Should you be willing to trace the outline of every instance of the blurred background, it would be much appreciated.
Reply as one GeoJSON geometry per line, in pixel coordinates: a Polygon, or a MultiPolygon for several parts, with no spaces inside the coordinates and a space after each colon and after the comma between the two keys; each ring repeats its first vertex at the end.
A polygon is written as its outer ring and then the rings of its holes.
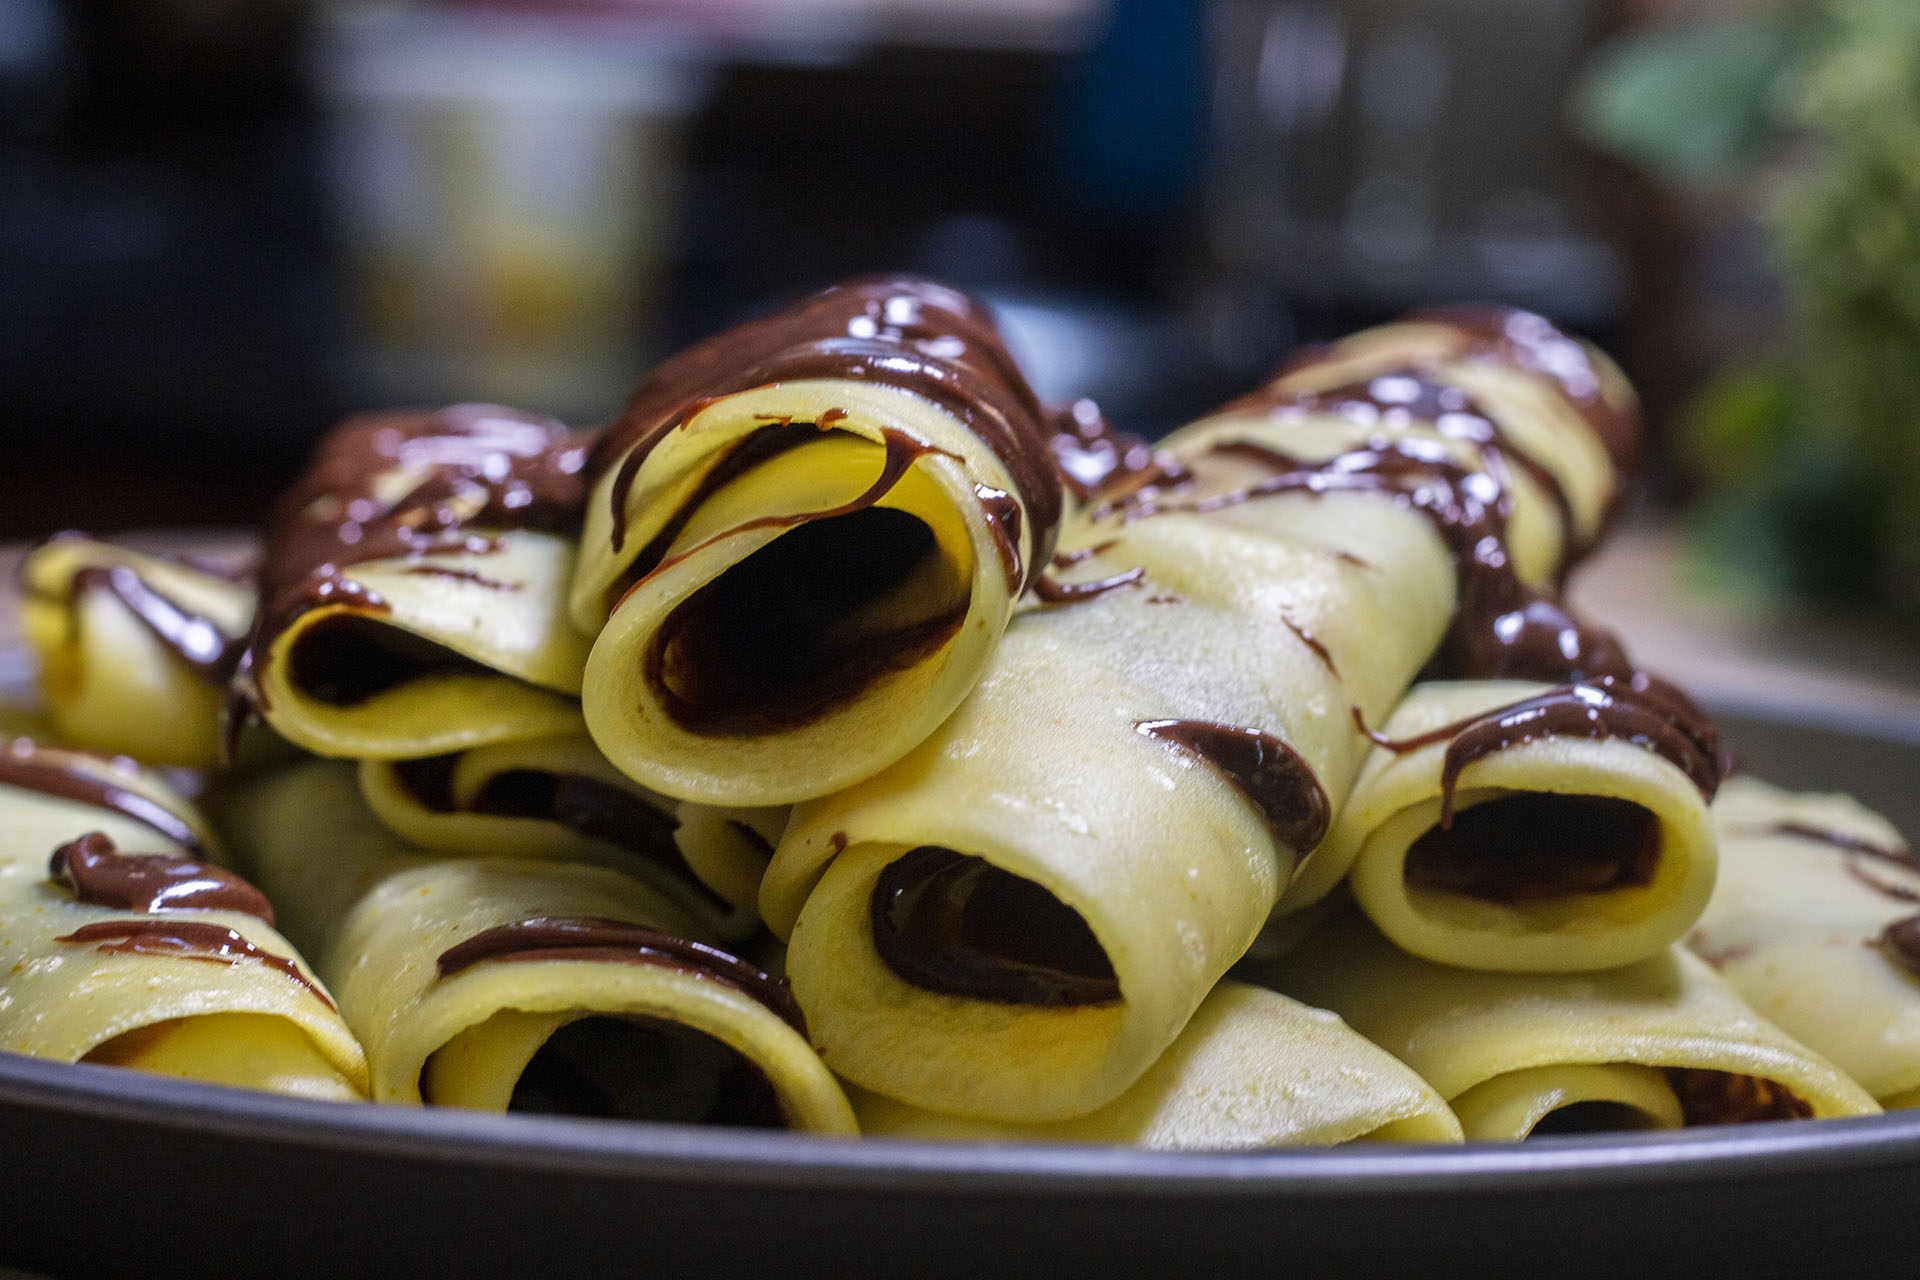
{"type": "Polygon", "coordinates": [[[0,0],[0,533],[252,522],[325,427],[353,409],[491,398],[589,426],[606,420],[659,354],[838,278],[875,269],[928,272],[989,296],[1045,396],[1094,395],[1119,425],[1154,436],[1255,383],[1293,343],[1334,336],[1421,304],[1489,298],[1543,311],[1615,351],[1644,395],[1656,435],[1646,509],[1686,514],[1681,554],[1721,585],[1920,614],[1920,5],[1910,0],[600,0],[348,4],[340,0],[0,0]]]}

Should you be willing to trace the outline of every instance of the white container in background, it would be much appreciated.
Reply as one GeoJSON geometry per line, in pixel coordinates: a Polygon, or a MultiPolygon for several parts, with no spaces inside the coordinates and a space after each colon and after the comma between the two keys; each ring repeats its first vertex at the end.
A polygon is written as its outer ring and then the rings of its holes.
{"type": "Polygon", "coordinates": [[[490,399],[587,425],[615,411],[652,357],[651,332],[662,268],[671,256],[678,218],[679,132],[705,87],[697,47],[677,29],[640,19],[385,7],[328,11],[312,62],[326,111],[332,195],[350,287],[356,394],[398,404],[490,399]]]}

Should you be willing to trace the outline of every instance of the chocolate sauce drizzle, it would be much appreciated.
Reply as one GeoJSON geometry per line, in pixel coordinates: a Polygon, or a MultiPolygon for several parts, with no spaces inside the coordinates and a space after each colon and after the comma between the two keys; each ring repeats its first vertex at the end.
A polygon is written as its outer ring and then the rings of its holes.
{"type": "Polygon", "coordinates": [[[229,965],[258,964],[275,969],[300,984],[331,1009],[335,1007],[332,1000],[289,958],[261,949],[232,929],[200,921],[112,920],[87,925],[54,940],[75,945],[95,944],[95,950],[109,954],[136,954],[229,965]]]}
{"type": "Polygon", "coordinates": [[[490,405],[462,404],[435,411],[364,415],[344,421],[323,440],[309,468],[277,505],[268,523],[261,584],[262,606],[235,684],[239,694],[260,706],[257,671],[274,641],[302,614],[327,604],[349,604],[368,614],[386,612],[385,601],[342,574],[351,565],[378,560],[489,553],[498,549],[497,539],[468,531],[532,529],[561,532],[577,530],[584,511],[586,444],[557,422],[490,405]],[[410,473],[420,477],[406,493],[385,497],[381,490],[394,476],[410,473]]]}
{"type": "Polygon", "coordinates": [[[604,963],[649,964],[720,983],[753,998],[805,1036],[805,1020],[786,980],[771,975],[727,951],[628,922],[596,917],[539,917],[497,926],[468,938],[443,952],[436,963],[442,981],[486,960],[498,962],[580,960],[604,963]]]}
{"type": "Polygon", "coordinates": [[[799,379],[838,378],[889,385],[923,396],[951,413],[997,455],[1010,474],[1032,524],[1036,563],[1049,556],[1062,508],[1061,482],[1052,464],[1045,415],[982,305],[958,291],[917,278],[896,277],[858,280],[830,288],[773,315],[740,326],[687,349],[663,363],[644,381],[595,449],[591,469],[595,477],[615,471],[609,497],[613,550],[618,554],[626,543],[626,510],[631,489],[647,456],[666,436],[720,398],[755,388],[799,379]]]}
{"type": "Polygon", "coordinates": [[[246,645],[246,637],[226,634],[218,625],[150,584],[131,565],[88,565],[75,572],[68,586],[68,603],[70,608],[88,593],[103,592],[116,598],[143,626],[199,678],[210,683],[223,683],[231,676],[246,645]]]}
{"type": "Polygon", "coordinates": [[[1279,844],[1293,853],[1296,861],[1320,843],[1331,821],[1331,807],[1322,785],[1304,760],[1280,739],[1262,730],[1191,720],[1138,721],[1136,731],[1193,754],[1236,789],[1261,816],[1279,844]]]}
{"type": "Polygon", "coordinates": [[[1718,740],[1706,718],[1680,690],[1658,679],[1641,673],[1624,681],[1582,682],[1559,685],[1523,699],[1476,714],[1407,739],[1394,740],[1367,728],[1357,708],[1353,711],[1356,727],[1376,745],[1402,755],[1442,741],[1447,743],[1441,775],[1441,828],[1452,825],[1454,791],[1461,773],[1470,763],[1517,745],[1549,737],[1620,738],[1657,753],[1687,775],[1705,799],[1712,800],[1722,776],[1718,740]]]}
{"type": "Polygon", "coordinates": [[[271,926],[275,921],[272,905],[260,890],[229,870],[170,853],[121,854],[109,836],[91,832],[56,848],[49,859],[49,878],[71,891],[79,903],[149,913],[172,911],[232,911],[254,916],[271,926]]]}
{"type": "Polygon", "coordinates": [[[113,811],[143,823],[190,852],[202,852],[203,846],[191,825],[181,816],[130,787],[118,786],[103,772],[121,769],[121,762],[70,750],[44,747],[27,738],[13,738],[0,747],[0,785],[16,787],[113,811]]]}
{"type": "Polygon", "coordinates": [[[1116,590],[1145,585],[1145,568],[1137,566],[1101,579],[1072,583],[1060,583],[1043,573],[1034,582],[1034,594],[1043,604],[1058,605],[1086,602],[1116,590]]]}
{"type": "MultiPolygon", "coordinates": [[[[894,428],[882,428],[884,451],[881,471],[867,489],[847,502],[834,507],[786,515],[768,515],[752,518],[721,532],[688,549],[649,563],[648,553],[662,552],[697,508],[700,501],[691,499],[635,562],[622,582],[628,584],[617,600],[622,601],[644,578],[681,562],[725,538],[757,529],[784,529],[845,516],[872,508],[898,484],[914,461],[923,456],[933,455],[954,458],[950,452],[920,441],[894,428]]],[[[798,441],[773,441],[776,453],[795,447],[798,441]]],[[[751,436],[737,452],[761,452],[752,445],[759,436],[751,436]]],[[[787,428],[807,432],[817,431],[813,424],[786,424],[787,428]]],[[[772,453],[755,458],[754,466],[772,453]]],[[[715,471],[727,469],[724,462],[715,471]]]]}
{"type": "Polygon", "coordinates": [[[1139,437],[1113,429],[1094,400],[1082,398],[1055,409],[1047,419],[1054,432],[1048,442],[1053,462],[1067,490],[1085,504],[1104,490],[1127,481],[1137,482],[1170,465],[1170,460],[1158,457],[1151,444],[1139,437]]]}

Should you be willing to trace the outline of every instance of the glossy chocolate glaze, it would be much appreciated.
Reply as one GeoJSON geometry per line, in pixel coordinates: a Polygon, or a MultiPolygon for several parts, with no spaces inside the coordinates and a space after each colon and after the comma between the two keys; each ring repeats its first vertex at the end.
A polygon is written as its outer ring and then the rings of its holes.
{"type": "Polygon", "coordinates": [[[291,959],[263,950],[232,929],[206,922],[163,920],[111,920],[90,924],[54,940],[75,945],[94,944],[95,950],[109,954],[126,953],[232,965],[259,964],[281,972],[304,987],[331,1009],[334,1003],[291,959]]]}
{"type": "MultiPolygon", "coordinates": [[[[80,752],[44,747],[27,738],[0,739],[0,786],[12,786],[116,812],[143,823],[190,852],[202,852],[201,842],[187,821],[164,806],[129,787],[118,786],[98,768],[104,764],[120,769],[120,762],[80,752]]],[[[134,767],[128,761],[125,771],[132,772],[134,767]]]]}
{"type": "Polygon", "coordinates": [[[1221,413],[1261,413],[1299,417],[1311,413],[1332,414],[1355,422],[1391,427],[1415,422],[1432,427],[1444,437],[1469,442],[1525,473],[1557,508],[1567,538],[1572,539],[1575,519],[1570,498],[1557,476],[1530,452],[1519,446],[1467,392],[1412,366],[1380,372],[1365,380],[1318,391],[1295,391],[1269,386],[1227,406],[1221,413]]]}
{"type": "MultiPolygon", "coordinates": [[[[373,414],[348,419],[323,439],[309,468],[277,504],[267,526],[262,577],[262,607],[249,648],[248,673],[256,670],[275,639],[299,616],[322,605],[347,603],[371,614],[385,611],[384,601],[341,574],[351,565],[385,559],[422,560],[438,555],[485,554],[499,547],[484,531],[535,529],[562,532],[576,529],[584,513],[586,444],[557,422],[490,405],[464,404],[435,411],[373,414]]],[[[257,683],[249,676],[239,686],[258,701],[257,683]]]]}
{"type": "Polygon", "coordinates": [[[1599,368],[1586,346],[1537,314],[1516,309],[1486,305],[1465,305],[1427,310],[1410,317],[1413,321],[1444,324],[1459,334],[1463,354],[1513,367],[1552,381],[1584,419],[1612,460],[1617,477],[1631,476],[1638,462],[1643,430],[1637,409],[1630,405],[1617,405],[1608,400],[1599,368]]]}
{"type": "Polygon", "coordinates": [[[1053,410],[1048,419],[1053,432],[1048,443],[1054,464],[1067,490],[1084,504],[1112,485],[1151,474],[1161,463],[1151,445],[1142,438],[1112,429],[1096,402],[1083,397],[1053,410]]]}
{"type": "Polygon", "coordinates": [[[79,903],[149,913],[172,911],[232,911],[254,916],[271,925],[275,922],[274,910],[262,891],[229,870],[173,854],[119,852],[111,838],[98,832],[86,834],[55,849],[49,860],[49,878],[71,891],[79,903]]]}
{"type": "Polygon", "coordinates": [[[568,960],[655,965],[719,983],[754,998],[805,1037],[805,1021],[786,980],[769,974],[737,956],[711,946],[624,921],[589,917],[539,917],[495,927],[470,937],[441,953],[436,964],[440,979],[447,979],[481,962],[568,960]]]}
{"type": "Polygon", "coordinates": [[[1059,605],[1090,601],[1115,590],[1145,585],[1145,568],[1137,566],[1101,579],[1066,584],[1060,583],[1043,573],[1036,578],[1033,587],[1035,597],[1044,604],[1059,605]]]}
{"type": "Polygon", "coordinates": [[[1021,555],[1022,509],[1019,500],[1007,492],[977,483],[973,487],[989,532],[1005,573],[1009,594],[1018,597],[1026,582],[1026,574],[1021,555]]]}
{"type": "Polygon", "coordinates": [[[1627,680],[1561,685],[1409,738],[1396,740],[1366,729],[1355,710],[1356,723],[1375,745],[1403,754],[1440,742],[1448,743],[1442,766],[1442,827],[1452,823],[1454,789],[1466,765],[1516,745],[1549,737],[1620,738],[1657,753],[1687,775],[1705,799],[1711,800],[1722,777],[1717,735],[1687,697],[1672,686],[1649,676],[1637,675],[1627,680]]]}
{"type": "Polygon", "coordinates": [[[1275,735],[1256,729],[1190,720],[1139,721],[1136,731],[1195,755],[1230,784],[1258,811],[1280,845],[1294,853],[1296,860],[1320,843],[1331,821],[1331,807],[1322,785],[1306,762],[1275,735]]]}
{"type": "Polygon", "coordinates": [[[924,396],[952,414],[993,451],[1011,475],[1032,524],[1036,562],[1049,555],[1062,509],[1061,483],[1052,465],[1045,415],[980,303],[951,288],[909,277],[860,279],[822,291],[779,313],[737,327],[682,352],[662,364],[643,382],[594,452],[595,477],[617,467],[611,498],[614,552],[624,548],[626,500],[645,458],[663,437],[717,399],[753,388],[799,379],[840,378],[884,384],[924,396]]]}
{"type": "Polygon", "coordinates": [[[1900,918],[1889,923],[1879,936],[1878,942],[1881,950],[1888,958],[1916,976],[1920,976],[1920,913],[1900,918]]]}
{"type": "Polygon", "coordinates": [[[71,609],[82,596],[98,592],[113,596],[157,639],[200,679],[219,684],[230,678],[245,647],[247,637],[225,634],[216,623],[165,594],[128,565],[89,565],[77,571],[69,582],[67,604],[71,609]]]}
{"type": "Polygon", "coordinates": [[[983,859],[931,845],[908,851],[881,871],[869,902],[869,929],[877,956],[902,982],[931,992],[994,1003],[1056,1008],[1106,1004],[1122,998],[1111,964],[1083,918],[1037,884],[997,869],[983,859]]]}
{"type": "Polygon", "coordinates": [[[1666,1079],[1681,1105],[1687,1127],[1813,1117],[1813,1105],[1782,1084],[1759,1077],[1710,1069],[1673,1067],[1666,1070],[1666,1079]]]}

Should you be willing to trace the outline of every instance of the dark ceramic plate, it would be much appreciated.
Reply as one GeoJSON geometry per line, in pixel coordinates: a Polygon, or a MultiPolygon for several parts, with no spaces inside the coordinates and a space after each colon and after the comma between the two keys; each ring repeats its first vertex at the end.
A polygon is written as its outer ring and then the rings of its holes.
{"type": "MultiPolygon", "coordinates": [[[[1520,1145],[1179,1155],[1083,1148],[856,1143],[776,1134],[311,1103],[0,1054],[0,1262],[52,1275],[437,1275],[894,1276],[1101,1275],[1847,1276],[1920,1274],[1920,1112],[1848,1121],[1774,1123],[1662,1136],[1557,1138],[1520,1145]]],[[[1796,786],[1846,788],[1920,834],[1920,722],[1832,723],[1727,707],[1721,723],[1753,772],[1796,786]]]]}

